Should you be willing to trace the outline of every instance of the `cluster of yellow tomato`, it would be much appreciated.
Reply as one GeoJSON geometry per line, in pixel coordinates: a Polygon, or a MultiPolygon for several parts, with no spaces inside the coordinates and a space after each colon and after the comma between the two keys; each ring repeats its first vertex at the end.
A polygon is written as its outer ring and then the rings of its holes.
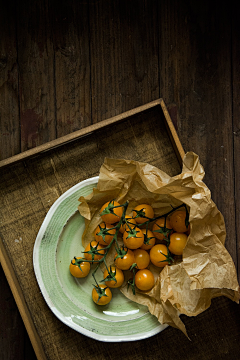
{"type": "Polygon", "coordinates": [[[90,262],[100,262],[111,244],[117,231],[122,234],[123,246],[117,246],[117,251],[114,258],[114,265],[107,268],[103,275],[105,284],[99,284],[93,288],[92,295],[93,301],[99,305],[104,305],[110,302],[112,298],[112,294],[110,288],[116,288],[121,287],[124,281],[124,270],[134,269],[134,279],[133,283],[139,290],[148,291],[154,286],[155,282],[153,273],[148,269],[150,262],[157,267],[163,267],[173,261],[172,255],[181,255],[186,244],[190,226],[186,226],[186,209],[173,211],[169,216],[165,216],[155,219],[153,208],[147,204],[140,204],[133,209],[132,214],[123,216],[123,206],[115,201],[110,201],[103,205],[100,211],[102,222],[95,230],[94,235],[95,239],[88,244],[84,251],[84,258],[75,258],[71,261],[70,268],[71,274],[76,277],[86,277],[90,271],[90,262]]]}

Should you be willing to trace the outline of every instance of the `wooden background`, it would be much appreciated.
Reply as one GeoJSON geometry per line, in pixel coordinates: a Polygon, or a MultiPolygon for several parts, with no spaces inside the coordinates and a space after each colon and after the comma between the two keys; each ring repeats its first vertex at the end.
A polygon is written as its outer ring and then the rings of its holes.
{"type": "MultiPolygon", "coordinates": [[[[230,2],[227,6],[216,1],[164,0],[132,0],[72,1],[30,0],[24,2],[10,1],[1,4],[0,25],[0,160],[21,152],[156,99],[162,97],[167,105],[185,151],[193,151],[198,154],[206,172],[205,181],[212,192],[212,197],[225,217],[227,231],[226,246],[233,258],[239,273],[240,193],[240,140],[240,102],[239,98],[240,84],[239,62],[240,56],[240,30],[237,10],[230,2]]],[[[164,340],[170,347],[166,359],[182,359],[187,350],[192,352],[187,359],[239,359],[240,347],[239,306],[224,298],[214,300],[207,317],[203,314],[184,320],[206,335],[196,339],[192,333],[193,342],[198,342],[198,352],[194,352],[193,346],[183,342],[183,349],[170,348],[177,333],[167,329],[157,340],[156,346],[161,346],[164,340]],[[215,326],[213,332],[209,330],[210,323],[215,326]],[[210,342],[207,346],[203,340],[207,338],[210,342]]],[[[34,353],[5,277],[1,270],[0,279],[0,359],[35,359],[34,353]]],[[[146,350],[142,351],[141,342],[137,342],[132,348],[132,357],[146,359],[151,351],[144,342],[146,350]]],[[[89,359],[98,358],[98,344],[94,343],[89,359]]],[[[114,360],[113,351],[108,351],[105,358],[114,360]]]]}

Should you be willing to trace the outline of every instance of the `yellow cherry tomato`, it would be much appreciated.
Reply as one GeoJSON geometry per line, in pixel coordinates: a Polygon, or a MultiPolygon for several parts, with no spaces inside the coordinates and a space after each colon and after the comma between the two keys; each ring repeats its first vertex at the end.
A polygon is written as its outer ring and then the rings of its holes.
{"type": "Polygon", "coordinates": [[[141,269],[143,270],[139,270],[135,275],[135,284],[138,289],[144,291],[148,291],[152,289],[155,283],[154,275],[153,274],[150,270],[146,269],[141,269]]]}
{"type": "Polygon", "coordinates": [[[167,218],[165,223],[165,219],[164,217],[158,219],[154,222],[152,230],[155,237],[159,240],[163,240],[169,237],[169,236],[172,231],[172,226],[169,220],[167,218]]]}
{"type": "Polygon", "coordinates": [[[84,260],[84,258],[80,257],[74,257],[71,262],[69,268],[71,275],[72,275],[77,278],[83,278],[87,276],[89,274],[90,270],[90,263],[82,260],[84,260]]]}
{"type": "Polygon", "coordinates": [[[123,213],[123,207],[121,207],[119,203],[113,200],[108,202],[107,202],[101,207],[100,211],[100,215],[102,219],[102,221],[108,224],[113,224],[120,221],[121,217],[123,213]]]}
{"type": "Polygon", "coordinates": [[[131,229],[126,230],[123,234],[123,241],[125,246],[130,249],[136,249],[141,247],[144,241],[144,236],[140,228],[136,227],[131,229]]]}
{"type": "Polygon", "coordinates": [[[187,227],[185,223],[186,215],[186,211],[184,210],[177,210],[172,214],[170,218],[170,222],[174,231],[176,232],[183,233],[187,231],[188,231],[189,226],[187,227]]]}
{"type": "Polygon", "coordinates": [[[187,235],[184,233],[178,233],[176,232],[170,235],[170,240],[169,249],[171,252],[172,253],[176,255],[182,255],[182,254],[187,242],[187,235]]]}
{"type": "Polygon", "coordinates": [[[155,244],[156,240],[154,235],[152,231],[144,229],[141,229],[143,234],[144,234],[144,242],[141,247],[141,249],[148,250],[150,250],[155,244]]]}
{"type": "Polygon", "coordinates": [[[127,222],[127,224],[122,224],[119,230],[122,233],[124,233],[125,230],[129,229],[129,227],[132,227],[130,228],[135,227],[133,226],[137,224],[135,220],[135,218],[134,220],[131,216],[127,215],[126,214],[125,219],[127,222]]]}
{"type": "Polygon", "coordinates": [[[109,224],[105,224],[104,222],[97,226],[97,227],[94,233],[95,240],[100,244],[103,245],[109,245],[113,238],[116,232],[116,229],[113,228],[113,225],[109,224]]]}
{"type": "Polygon", "coordinates": [[[101,284],[99,285],[94,287],[92,291],[92,298],[94,302],[98,305],[106,305],[111,301],[112,297],[112,293],[108,286],[101,284]]]}
{"type": "Polygon", "coordinates": [[[163,267],[168,264],[168,261],[166,260],[168,256],[168,254],[167,247],[163,244],[157,244],[152,247],[150,251],[150,259],[153,264],[158,267],[163,267]]]}
{"type": "Polygon", "coordinates": [[[141,205],[137,205],[133,210],[133,217],[139,225],[140,224],[145,223],[149,219],[154,217],[154,211],[152,207],[150,205],[146,204],[139,204],[141,205]]]}
{"type": "Polygon", "coordinates": [[[114,257],[114,261],[117,268],[123,270],[128,270],[132,265],[135,261],[134,255],[133,251],[125,247],[123,247],[120,249],[120,253],[116,253],[114,257]]]}
{"type": "Polygon", "coordinates": [[[146,269],[150,262],[150,258],[149,253],[145,250],[141,249],[137,249],[133,251],[134,253],[135,263],[137,264],[136,268],[139,269],[146,269]]]}
{"type": "Polygon", "coordinates": [[[96,241],[94,240],[87,245],[84,251],[84,257],[88,260],[96,261],[101,259],[104,256],[105,250],[104,246],[103,246],[96,241]]]}
{"type": "Polygon", "coordinates": [[[106,285],[110,288],[117,288],[121,286],[123,284],[124,280],[124,275],[122,270],[114,266],[113,266],[108,267],[104,272],[104,280],[106,285]]]}

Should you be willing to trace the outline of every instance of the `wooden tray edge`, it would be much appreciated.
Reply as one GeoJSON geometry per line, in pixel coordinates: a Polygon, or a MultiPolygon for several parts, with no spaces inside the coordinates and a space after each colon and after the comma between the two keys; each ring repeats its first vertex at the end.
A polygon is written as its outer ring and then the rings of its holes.
{"type": "Polygon", "coordinates": [[[45,353],[43,349],[42,343],[38,334],[25,300],[23,295],[22,290],[19,284],[8,255],[4,246],[2,240],[0,240],[0,261],[4,272],[8,282],[14,298],[27,331],[31,342],[36,355],[38,360],[47,360],[45,353]]]}
{"type": "Polygon", "coordinates": [[[0,168],[2,168],[9,165],[26,159],[36,155],[40,153],[45,152],[80,138],[88,135],[95,131],[111,124],[119,122],[124,119],[151,108],[161,104],[162,99],[158,99],[151,102],[135,108],[120,114],[97,123],[84,128],[61,137],[36,147],[13,156],[6,159],[0,161],[0,168]]]}
{"type": "Polygon", "coordinates": [[[167,129],[174,148],[179,161],[180,165],[182,165],[182,161],[185,155],[185,153],[181,143],[178,136],[174,125],[172,121],[166,106],[163,100],[164,99],[158,99],[160,100],[160,104],[164,113],[167,124],[167,129]]]}
{"type": "Polygon", "coordinates": [[[0,169],[7,166],[21,161],[37,155],[38,154],[42,153],[68,143],[75,140],[88,135],[95,131],[111,124],[119,122],[124,119],[131,116],[149,109],[158,105],[160,105],[163,111],[165,118],[168,132],[179,161],[181,165],[184,155],[184,151],[181,144],[169,114],[166,106],[162,98],[153,101],[120,114],[110,118],[84,128],[41,145],[8,158],[0,161],[0,169]]]}

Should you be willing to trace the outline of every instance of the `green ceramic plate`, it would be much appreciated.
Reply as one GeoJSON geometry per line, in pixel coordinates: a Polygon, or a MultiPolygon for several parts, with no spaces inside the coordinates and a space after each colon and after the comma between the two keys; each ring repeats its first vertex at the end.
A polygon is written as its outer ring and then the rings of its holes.
{"type": "MultiPolygon", "coordinates": [[[[118,289],[113,289],[113,298],[109,305],[103,306],[99,306],[92,302],[91,294],[94,281],[91,275],[83,279],[76,279],[72,277],[69,271],[69,266],[71,259],[75,256],[82,256],[83,248],[81,242],[81,237],[84,230],[84,220],[77,210],[79,197],[88,195],[97,184],[98,176],[90,179],[83,181],[70,189],[57,200],[50,209],[40,229],[34,245],[33,258],[34,269],[39,286],[46,301],[53,313],[65,324],[79,332],[85,335],[98,340],[112,342],[140,340],[154,335],[166,328],[166,325],[160,325],[156,318],[149,313],[147,307],[135,303],[127,299],[121,293],[118,289]]],[[[102,275],[99,270],[99,281],[102,275]]]]}

